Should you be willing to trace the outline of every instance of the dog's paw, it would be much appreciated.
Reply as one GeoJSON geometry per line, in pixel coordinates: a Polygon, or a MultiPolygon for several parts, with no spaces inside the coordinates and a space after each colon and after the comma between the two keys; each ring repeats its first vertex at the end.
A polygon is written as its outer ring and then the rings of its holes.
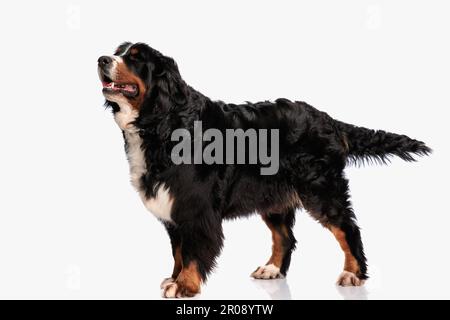
{"type": "Polygon", "coordinates": [[[178,287],[176,283],[174,282],[164,285],[166,286],[163,289],[163,295],[161,295],[165,298],[176,298],[177,291],[178,287]]]}
{"type": "Polygon", "coordinates": [[[165,289],[167,285],[168,285],[175,282],[175,281],[176,280],[171,277],[167,278],[166,278],[161,282],[160,287],[161,289],[165,289]]]}
{"type": "Polygon", "coordinates": [[[163,289],[163,297],[166,298],[180,298],[193,297],[197,294],[200,293],[200,289],[195,288],[190,288],[186,286],[179,282],[174,281],[176,282],[167,283],[165,287],[163,289]]]}
{"type": "Polygon", "coordinates": [[[280,271],[280,268],[277,267],[273,264],[267,264],[269,265],[262,266],[257,268],[250,276],[256,279],[271,279],[284,278],[280,271]]]}
{"type": "Polygon", "coordinates": [[[346,271],[343,271],[340,275],[337,281],[337,285],[346,287],[347,286],[360,286],[364,284],[364,280],[361,279],[357,277],[354,273],[346,271]]]}

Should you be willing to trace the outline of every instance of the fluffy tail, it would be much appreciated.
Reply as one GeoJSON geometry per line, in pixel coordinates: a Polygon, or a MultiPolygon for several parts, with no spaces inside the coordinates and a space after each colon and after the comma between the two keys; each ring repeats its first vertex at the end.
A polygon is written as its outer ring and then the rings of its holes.
{"type": "Polygon", "coordinates": [[[355,164],[371,162],[385,163],[389,161],[389,157],[393,156],[397,156],[406,161],[416,161],[413,155],[423,156],[428,155],[433,151],[423,142],[412,139],[406,136],[387,132],[380,130],[373,130],[344,123],[337,120],[338,128],[344,133],[349,151],[349,160],[355,164]]]}

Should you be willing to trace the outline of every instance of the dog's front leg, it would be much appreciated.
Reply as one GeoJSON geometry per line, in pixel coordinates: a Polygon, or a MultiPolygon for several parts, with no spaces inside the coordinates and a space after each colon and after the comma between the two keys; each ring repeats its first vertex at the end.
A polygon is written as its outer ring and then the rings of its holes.
{"type": "MultiPolygon", "coordinates": [[[[163,292],[163,296],[167,298],[173,298],[192,297],[199,293],[201,289],[201,285],[206,279],[208,274],[215,264],[215,260],[221,250],[223,242],[223,235],[221,221],[221,217],[212,212],[208,212],[193,216],[191,220],[178,222],[174,228],[174,232],[179,236],[180,242],[179,251],[181,254],[181,269],[175,279],[170,281],[164,285],[163,292]]],[[[176,255],[177,249],[175,249],[175,268],[177,265],[177,259],[176,255]]]]}
{"type": "Polygon", "coordinates": [[[179,233],[175,225],[169,223],[165,223],[165,227],[169,235],[172,249],[172,253],[174,260],[174,265],[173,270],[171,276],[163,280],[160,287],[164,290],[170,284],[174,283],[182,269],[181,246],[181,238],[179,233]]]}

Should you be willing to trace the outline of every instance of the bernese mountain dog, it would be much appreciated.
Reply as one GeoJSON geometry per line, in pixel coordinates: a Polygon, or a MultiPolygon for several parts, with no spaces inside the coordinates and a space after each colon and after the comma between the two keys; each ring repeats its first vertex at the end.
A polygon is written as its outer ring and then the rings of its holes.
{"type": "MultiPolygon", "coordinates": [[[[147,209],[159,219],[167,230],[171,242],[174,265],[172,274],[161,283],[163,297],[191,297],[200,292],[201,286],[214,266],[223,245],[222,220],[259,214],[272,233],[272,254],[267,263],[257,268],[250,276],[257,279],[274,279],[286,276],[296,241],[292,230],[297,209],[303,208],[334,235],[345,256],[343,271],[336,284],[343,286],[361,286],[368,277],[366,259],[359,229],[349,198],[349,185],[343,169],[350,163],[378,162],[384,163],[393,155],[407,161],[414,161],[414,155],[427,155],[432,151],[424,143],[399,134],[359,127],[339,121],[303,102],[278,99],[274,102],[235,104],[214,101],[188,85],[183,79],[174,60],[143,43],[126,43],[120,45],[112,55],[101,56],[98,60],[98,72],[106,100],[105,105],[111,109],[115,120],[122,132],[130,168],[131,182],[147,209]],[[238,163],[218,161],[214,163],[196,162],[174,163],[172,156],[173,149],[177,143],[171,135],[176,129],[183,129],[193,133],[194,125],[200,120],[204,129],[212,128],[224,133],[229,129],[278,129],[278,142],[268,144],[268,152],[278,152],[278,171],[274,174],[261,174],[260,168],[267,166],[259,160],[255,163],[238,163]]],[[[249,155],[249,150],[230,149],[234,153],[249,155]]],[[[219,152],[227,153],[231,151],[225,148],[219,152]]],[[[208,141],[203,139],[202,146],[208,145],[208,141]]]]}

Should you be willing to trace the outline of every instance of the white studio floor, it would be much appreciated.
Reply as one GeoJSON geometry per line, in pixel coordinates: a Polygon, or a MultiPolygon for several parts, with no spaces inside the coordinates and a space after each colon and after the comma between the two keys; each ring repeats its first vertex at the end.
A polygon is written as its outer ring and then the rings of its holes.
{"type": "MultiPolygon", "coordinates": [[[[218,267],[212,274],[202,293],[193,299],[435,299],[448,298],[449,275],[444,271],[449,269],[448,257],[442,256],[434,260],[434,270],[429,269],[432,252],[426,253],[420,245],[421,239],[410,237],[413,232],[405,230],[403,239],[396,236],[393,229],[386,228],[384,234],[378,233],[377,228],[364,227],[366,250],[369,261],[370,278],[363,287],[337,287],[334,283],[341,270],[343,259],[340,249],[333,236],[303,213],[299,213],[296,230],[299,248],[294,252],[290,271],[286,279],[268,280],[254,280],[248,276],[259,264],[267,260],[270,250],[270,234],[258,217],[232,222],[225,224],[225,247],[218,261],[218,267]],[[437,271],[436,266],[440,266],[444,272],[437,271]],[[402,252],[397,250],[403,246],[402,252]]],[[[45,260],[38,257],[39,248],[34,253],[26,252],[29,257],[16,255],[21,264],[15,268],[4,262],[2,268],[0,298],[115,299],[161,299],[159,287],[160,281],[171,273],[172,264],[169,241],[161,227],[154,218],[143,215],[141,223],[144,227],[134,225],[134,236],[120,234],[119,230],[131,228],[131,223],[124,221],[122,226],[107,224],[104,231],[107,235],[100,240],[93,230],[88,230],[80,240],[83,250],[78,252],[67,243],[58,249],[59,244],[46,248],[45,260]]]]}

